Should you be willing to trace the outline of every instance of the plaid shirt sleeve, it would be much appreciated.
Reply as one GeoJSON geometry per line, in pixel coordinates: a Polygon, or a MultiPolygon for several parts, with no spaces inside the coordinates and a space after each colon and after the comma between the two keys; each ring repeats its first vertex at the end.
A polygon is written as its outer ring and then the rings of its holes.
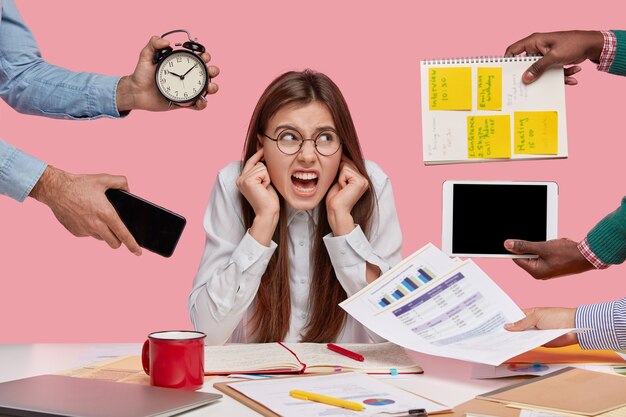
{"type": "Polygon", "coordinates": [[[602,31],[604,39],[603,50],[602,50],[597,68],[600,71],[608,72],[611,65],[615,56],[616,49],[617,45],[617,41],[614,33],[610,31],[602,31]]]}
{"type": "Polygon", "coordinates": [[[610,265],[605,263],[601,261],[591,249],[588,242],[586,236],[578,245],[578,249],[585,258],[588,261],[597,269],[607,269],[610,265]]]}

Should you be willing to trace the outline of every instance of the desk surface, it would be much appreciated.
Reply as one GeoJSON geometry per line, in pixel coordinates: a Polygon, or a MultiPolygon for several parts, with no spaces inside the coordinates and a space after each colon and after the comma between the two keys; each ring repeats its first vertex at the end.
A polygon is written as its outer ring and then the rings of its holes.
{"type": "MultiPolygon", "coordinates": [[[[0,345],[0,382],[44,374],[52,374],[116,356],[130,354],[139,355],[141,351],[141,344],[39,344],[17,345],[0,345]]],[[[417,359],[425,371],[423,375],[402,375],[384,377],[384,380],[397,386],[453,407],[474,397],[478,394],[519,381],[519,379],[509,379],[477,380],[471,379],[472,363],[437,357],[411,352],[411,356],[417,359]]],[[[225,396],[221,401],[185,414],[189,416],[215,416],[234,415],[244,417],[260,415],[229,397],[225,396]]],[[[209,392],[216,392],[211,383],[206,383],[202,391],[209,392]]]]}

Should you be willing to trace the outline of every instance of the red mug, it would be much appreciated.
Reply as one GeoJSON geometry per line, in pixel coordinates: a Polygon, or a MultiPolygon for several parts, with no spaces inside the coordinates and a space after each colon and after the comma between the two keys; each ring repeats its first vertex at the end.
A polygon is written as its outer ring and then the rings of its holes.
{"type": "Polygon", "coordinates": [[[204,379],[204,340],[206,336],[203,332],[189,331],[162,331],[149,334],[147,339],[144,343],[142,351],[142,362],[144,370],[150,377],[151,385],[170,388],[176,388],[188,390],[196,390],[202,387],[204,379]]]}

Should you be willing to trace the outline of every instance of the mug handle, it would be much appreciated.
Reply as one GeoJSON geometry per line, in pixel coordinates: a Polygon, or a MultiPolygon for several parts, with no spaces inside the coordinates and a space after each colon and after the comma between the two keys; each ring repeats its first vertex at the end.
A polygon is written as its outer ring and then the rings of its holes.
{"type": "Polygon", "coordinates": [[[142,350],[142,362],[143,368],[146,374],[150,376],[150,370],[149,349],[149,340],[146,340],[143,345],[142,350]]]}

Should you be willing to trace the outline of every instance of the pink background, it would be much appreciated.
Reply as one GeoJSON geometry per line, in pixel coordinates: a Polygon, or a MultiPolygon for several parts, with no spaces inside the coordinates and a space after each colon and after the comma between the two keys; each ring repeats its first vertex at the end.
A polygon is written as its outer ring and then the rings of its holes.
{"type": "MultiPolygon", "coordinates": [[[[209,108],[201,113],[183,110],[167,113],[134,112],[125,120],[61,121],[17,114],[2,101],[0,105],[0,137],[64,170],[79,173],[126,174],[133,192],[185,216],[189,222],[176,251],[170,260],[147,252],[138,258],[123,249],[115,251],[98,240],[72,237],[56,220],[48,208],[31,199],[22,204],[0,197],[0,343],[47,342],[140,342],[150,331],[191,328],[186,301],[203,249],[202,217],[218,169],[239,158],[250,114],[261,92],[272,79],[286,70],[310,67],[328,74],[341,88],[351,109],[366,157],[375,161],[391,176],[404,237],[404,256],[430,241],[441,244],[441,184],[445,179],[506,180],[554,180],[560,184],[559,236],[579,240],[603,216],[616,208],[623,194],[625,135],[622,125],[626,80],[596,72],[594,65],[585,62],[578,86],[566,88],[570,159],[564,160],[474,164],[426,167],[422,164],[419,71],[421,59],[502,54],[508,44],[533,32],[572,29],[607,29],[623,27],[624,1],[605,1],[602,6],[578,9],[570,2],[525,1],[512,4],[503,1],[435,2],[396,1],[385,5],[360,1],[272,2],[221,1],[139,2],[116,0],[97,2],[17,0],[18,5],[48,61],[71,69],[123,75],[132,72],[139,52],[151,35],[185,27],[206,46],[223,73],[216,79],[221,91],[209,99],[209,108]]],[[[536,281],[509,260],[481,259],[476,262],[521,306],[568,306],[613,299],[626,295],[623,266],[545,282],[536,281]]]]}

